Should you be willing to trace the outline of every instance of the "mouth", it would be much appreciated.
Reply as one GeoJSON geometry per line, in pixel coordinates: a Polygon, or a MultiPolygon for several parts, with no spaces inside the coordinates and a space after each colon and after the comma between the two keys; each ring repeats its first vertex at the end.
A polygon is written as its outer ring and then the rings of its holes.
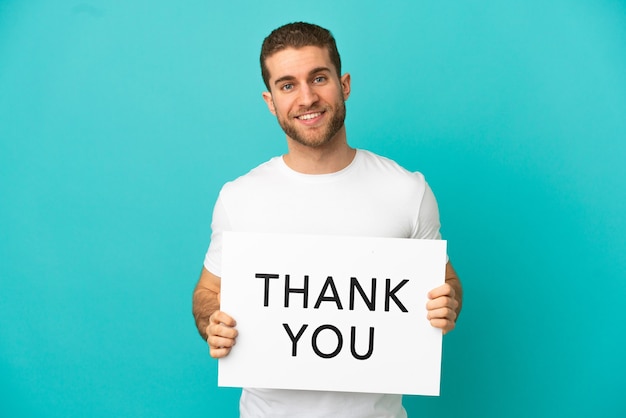
{"type": "Polygon", "coordinates": [[[296,120],[297,119],[301,121],[312,121],[322,116],[324,112],[325,111],[319,111],[315,112],[311,112],[296,116],[296,120]]]}

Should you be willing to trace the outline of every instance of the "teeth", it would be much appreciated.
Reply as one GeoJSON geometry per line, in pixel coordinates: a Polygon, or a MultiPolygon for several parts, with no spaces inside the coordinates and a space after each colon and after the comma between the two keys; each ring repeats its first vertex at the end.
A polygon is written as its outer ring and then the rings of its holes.
{"type": "Polygon", "coordinates": [[[318,113],[312,113],[303,115],[298,117],[298,119],[304,120],[308,120],[313,119],[320,116],[321,114],[321,112],[316,112],[318,113]]]}

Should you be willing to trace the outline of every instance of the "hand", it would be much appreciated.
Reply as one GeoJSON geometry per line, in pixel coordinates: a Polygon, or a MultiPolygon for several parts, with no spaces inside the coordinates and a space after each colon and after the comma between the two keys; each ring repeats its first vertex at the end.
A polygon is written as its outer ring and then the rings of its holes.
{"type": "Polygon", "coordinates": [[[447,283],[430,291],[428,295],[429,301],[426,306],[428,312],[427,317],[433,327],[442,329],[444,335],[455,327],[457,315],[457,309],[459,304],[455,297],[456,295],[453,287],[447,283]]]}
{"type": "Polygon", "coordinates": [[[236,322],[232,317],[221,311],[216,311],[209,317],[209,324],[206,329],[206,332],[208,336],[207,341],[209,348],[209,354],[214,358],[222,358],[228,355],[235,343],[238,332],[234,327],[236,326],[236,322]]]}

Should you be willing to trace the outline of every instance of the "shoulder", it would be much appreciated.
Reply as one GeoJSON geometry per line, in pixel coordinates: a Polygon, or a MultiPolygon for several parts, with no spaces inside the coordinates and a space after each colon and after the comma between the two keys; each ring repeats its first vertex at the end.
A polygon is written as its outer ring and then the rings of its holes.
{"type": "Polygon", "coordinates": [[[256,188],[271,184],[273,178],[279,175],[280,171],[279,157],[275,157],[259,165],[243,175],[235,179],[224,184],[220,193],[222,194],[229,193],[235,193],[241,190],[242,191],[254,190],[256,188]]]}
{"type": "Polygon", "coordinates": [[[392,159],[382,156],[366,150],[359,150],[359,154],[361,159],[361,164],[364,170],[376,176],[383,176],[388,179],[395,181],[405,181],[409,183],[425,184],[425,179],[423,173],[410,171],[405,168],[392,159]]]}

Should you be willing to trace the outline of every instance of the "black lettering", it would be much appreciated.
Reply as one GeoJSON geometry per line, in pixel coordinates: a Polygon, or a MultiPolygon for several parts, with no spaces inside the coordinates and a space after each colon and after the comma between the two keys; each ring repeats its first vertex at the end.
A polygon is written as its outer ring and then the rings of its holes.
{"type": "Polygon", "coordinates": [[[336,356],[341,351],[343,344],[343,338],[341,332],[335,327],[331,325],[322,325],[315,330],[312,337],[312,347],[315,352],[319,357],[326,358],[332,358],[336,356]],[[324,353],[320,351],[317,345],[317,337],[321,331],[326,329],[332,330],[336,334],[338,341],[336,349],[332,352],[328,354],[324,353]]]}
{"type": "Polygon", "coordinates": [[[376,282],[376,278],[372,278],[371,295],[369,299],[367,297],[364,291],[356,277],[351,277],[350,288],[350,304],[349,309],[352,310],[354,309],[354,302],[355,288],[357,289],[362,299],[365,303],[370,311],[374,311],[376,299],[375,300],[376,282]]]}
{"type": "Polygon", "coordinates": [[[288,324],[284,323],[282,324],[286,331],[292,342],[292,356],[296,357],[297,353],[297,343],[300,338],[308,326],[307,324],[304,324],[301,328],[295,338],[288,324]]]}
{"type": "Polygon", "coordinates": [[[304,276],[304,288],[290,288],[289,285],[290,281],[290,277],[287,273],[285,276],[285,291],[284,306],[285,308],[289,307],[289,297],[290,293],[301,293],[304,295],[303,300],[303,308],[308,308],[308,290],[309,276],[307,275],[304,276]]]}
{"type": "Polygon", "coordinates": [[[254,278],[260,278],[265,279],[264,292],[264,306],[267,307],[269,303],[269,283],[270,279],[278,279],[280,275],[276,274],[266,274],[256,273],[254,278]]]}
{"type": "Polygon", "coordinates": [[[364,355],[359,355],[356,351],[355,344],[356,336],[356,327],[352,325],[351,330],[351,352],[354,358],[358,360],[365,360],[371,357],[374,347],[374,328],[372,327],[369,328],[369,335],[368,352],[364,355]]]}
{"type": "Polygon", "coordinates": [[[323,301],[335,302],[339,310],[343,310],[342,304],[339,298],[332,276],[328,276],[326,281],[323,286],[314,308],[318,309],[320,305],[323,301]],[[326,292],[329,287],[330,287],[333,296],[324,296],[326,292]]]}
{"type": "Polygon", "coordinates": [[[405,279],[392,290],[390,290],[391,283],[391,279],[386,279],[385,302],[385,311],[387,312],[389,311],[390,299],[393,299],[396,304],[402,312],[409,312],[405,307],[395,295],[395,293],[409,281],[405,279]]]}

